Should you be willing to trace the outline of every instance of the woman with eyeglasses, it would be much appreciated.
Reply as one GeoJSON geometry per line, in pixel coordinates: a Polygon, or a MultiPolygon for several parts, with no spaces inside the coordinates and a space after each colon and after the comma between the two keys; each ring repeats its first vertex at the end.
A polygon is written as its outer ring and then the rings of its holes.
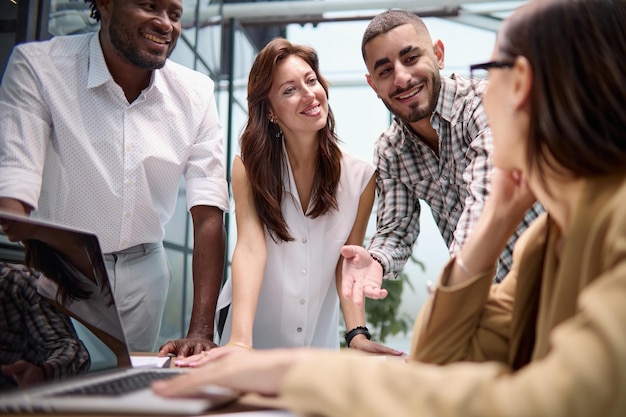
{"type": "Polygon", "coordinates": [[[293,352],[274,351],[216,363],[183,377],[155,386],[157,392],[172,396],[187,395],[207,382],[280,397],[282,403],[301,415],[346,416],[568,416],[626,416],[626,182],[626,86],[623,63],[626,52],[626,0],[534,0],[521,7],[502,25],[489,67],[489,85],[484,95],[484,105],[494,136],[494,159],[493,190],[479,221],[460,253],[444,267],[437,287],[416,321],[410,362],[373,360],[361,355],[302,350],[293,352]],[[526,209],[537,199],[546,210],[517,242],[512,270],[502,284],[490,284],[496,259],[526,209]]]}

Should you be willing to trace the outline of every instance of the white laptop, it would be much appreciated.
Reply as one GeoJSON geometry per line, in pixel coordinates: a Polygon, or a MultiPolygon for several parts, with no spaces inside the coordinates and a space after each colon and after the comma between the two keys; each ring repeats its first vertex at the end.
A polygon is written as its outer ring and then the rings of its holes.
{"type": "MultiPolygon", "coordinates": [[[[149,386],[152,380],[171,377],[186,370],[178,368],[133,367],[118,311],[115,305],[98,239],[93,233],[0,211],[0,223],[8,224],[13,228],[28,228],[30,234],[34,229],[38,233],[47,233],[65,242],[78,243],[82,249],[71,253],[85,255],[80,260],[88,264],[94,274],[89,279],[68,263],[68,272],[87,281],[91,292],[89,298],[64,305],[70,316],[92,330],[113,353],[112,369],[103,369],[78,376],[66,378],[60,381],[50,381],[36,387],[0,392],[0,413],[113,413],[163,415],[190,415],[199,414],[235,401],[239,396],[238,392],[215,386],[203,387],[202,398],[168,399],[153,394],[149,386]],[[133,388],[138,379],[140,388],[133,388]]],[[[46,293],[52,288],[47,285],[42,287],[40,282],[39,291],[46,293]]],[[[45,279],[45,283],[55,285],[51,280],[45,279]]]]}

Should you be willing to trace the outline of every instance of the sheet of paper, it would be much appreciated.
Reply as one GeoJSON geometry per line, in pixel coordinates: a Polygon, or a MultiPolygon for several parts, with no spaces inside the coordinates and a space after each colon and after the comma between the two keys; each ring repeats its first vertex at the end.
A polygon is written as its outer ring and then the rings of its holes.
{"type": "Polygon", "coordinates": [[[219,414],[210,414],[211,417],[247,417],[298,417],[297,415],[291,412],[284,410],[260,410],[262,411],[239,412],[219,414]]]}
{"type": "Polygon", "coordinates": [[[146,356],[137,356],[131,355],[131,363],[134,368],[159,368],[164,367],[167,361],[170,360],[170,357],[146,356]]]}

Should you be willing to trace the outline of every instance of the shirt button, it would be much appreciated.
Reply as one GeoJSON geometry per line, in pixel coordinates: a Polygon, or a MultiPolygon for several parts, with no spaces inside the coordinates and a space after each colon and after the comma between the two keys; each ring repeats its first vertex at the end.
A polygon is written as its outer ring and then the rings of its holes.
{"type": "Polygon", "coordinates": [[[133,183],[134,182],[130,179],[128,179],[125,181],[125,185],[128,186],[132,185],[133,183]]]}
{"type": "Polygon", "coordinates": [[[133,150],[133,148],[134,148],[132,144],[127,144],[126,146],[126,150],[129,151],[133,150]]]}
{"type": "Polygon", "coordinates": [[[301,269],[300,273],[302,276],[306,275],[307,272],[306,269],[301,269]]]}
{"type": "Polygon", "coordinates": [[[301,328],[303,327],[298,327],[297,330],[298,333],[301,333],[303,329],[301,328]]]}
{"type": "Polygon", "coordinates": [[[302,299],[299,301],[300,305],[304,305],[305,304],[305,300],[303,299],[302,299]]]}
{"type": "Polygon", "coordinates": [[[301,240],[303,244],[306,244],[308,241],[306,237],[305,238],[301,238],[303,239],[301,240]]]}
{"type": "Polygon", "coordinates": [[[125,218],[130,218],[132,215],[132,213],[128,211],[124,213],[125,218]]]}

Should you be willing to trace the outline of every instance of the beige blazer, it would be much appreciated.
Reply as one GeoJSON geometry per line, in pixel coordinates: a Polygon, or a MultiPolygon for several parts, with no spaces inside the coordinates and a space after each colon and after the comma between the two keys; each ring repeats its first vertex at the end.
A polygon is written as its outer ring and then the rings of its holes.
{"type": "MultiPolygon", "coordinates": [[[[626,175],[588,181],[560,260],[555,256],[555,243],[560,236],[546,214],[538,219],[517,242],[512,271],[501,284],[491,285],[491,270],[455,288],[438,288],[422,310],[416,322],[411,352],[412,363],[376,359],[353,353],[321,353],[294,368],[287,376],[280,395],[294,411],[308,415],[341,416],[445,416],[626,417],[626,175]]],[[[440,282],[445,282],[452,264],[452,259],[441,273],[440,282]]]]}

